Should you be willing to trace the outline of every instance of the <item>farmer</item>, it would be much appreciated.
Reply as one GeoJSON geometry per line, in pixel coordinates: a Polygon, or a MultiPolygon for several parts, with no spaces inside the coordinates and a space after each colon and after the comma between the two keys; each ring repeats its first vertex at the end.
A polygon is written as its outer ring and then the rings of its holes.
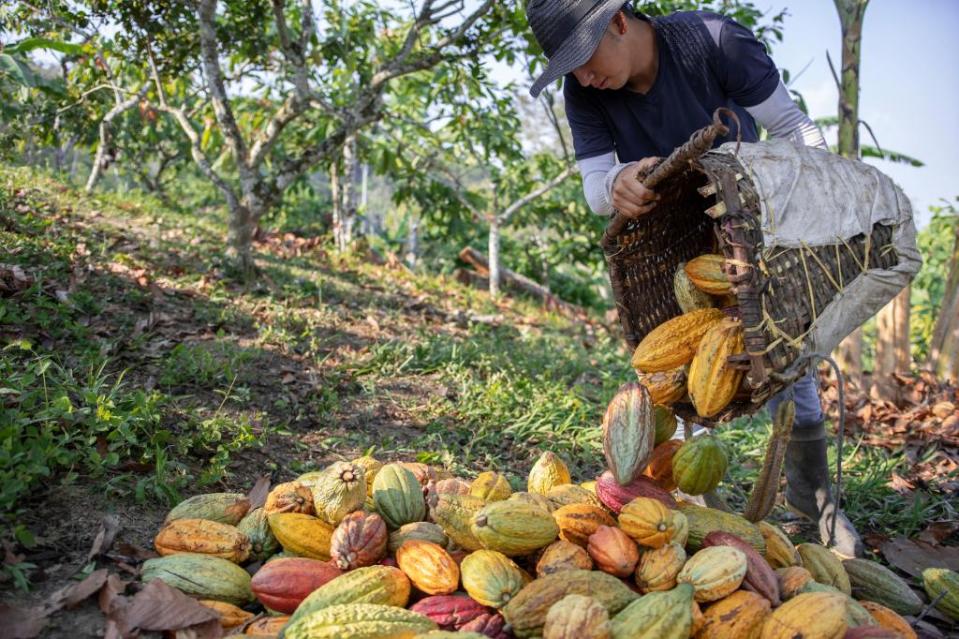
{"type": "MultiPolygon", "coordinates": [[[[703,11],[681,12],[655,20],[634,11],[621,0],[528,0],[527,20],[549,63],[530,89],[533,97],[562,77],[565,106],[587,202],[595,213],[608,216],[615,210],[628,217],[643,216],[655,206],[657,195],[643,186],[636,176],[686,141],[693,132],[711,123],[715,108],[732,108],[742,124],[742,141],[758,142],[755,122],[763,126],[772,137],[787,138],[799,144],[828,148],[818,127],[792,102],[775,65],[753,33],[729,18],[703,11]]],[[[788,392],[794,396],[797,416],[785,460],[787,506],[817,523],[824,543],[828,543],[835,505],[831,495],[824,420],[815,379],[811,373],[768,404],[772,412],[788,392]]],[[[837,517],[834,548],[845,556],[861,555],[862,547],[858,533],[841,510],[837,517]]],[[[727,138],[717,138],[717,145],[736,135],[734,129],[727,138]]]]}

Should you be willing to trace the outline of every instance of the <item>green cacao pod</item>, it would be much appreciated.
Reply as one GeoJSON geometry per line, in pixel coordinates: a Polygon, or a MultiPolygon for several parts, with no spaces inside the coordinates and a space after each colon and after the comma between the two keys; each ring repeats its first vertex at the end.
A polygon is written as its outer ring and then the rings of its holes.
{"type": "Polygon", "coordinates": [[[418,634],[437,629],[437,625],[427,617],[411,611],[393,606],[361,603],[336,605],[314,611],[307,615],[294,616],[284,628],[281,635],[283,639],[339,639],[343,637],[354,639],[410,639],[418,634]]]}
{"type": "Polygon", "coordinates": [[[685,639],[690,636],[693,622],[693,605],[694,589],[688,584],[680,584],[670,591],[650,593],[631,603],[612,619],[612,639],[685,639]]]}
{"type": "Polygon", "coordinates": [[[436,505],[432,510],[432,518],[442,529],[445,534],[459,547],[469,551],[477,550],[482,548],[482,544],[472,531],[471,526],[474,516],[487,505],[483,500],[469,495],[447,494],[439,494],[436,505]]]}
{"type": "Polygon", "coordinates": [[[537,579],[526,585],[502,610],[503,615],[512,628],[513,633],[521,639],[541,635],[549,609],[556,603],[569,594],[589,595],[601,603],[612,616],[617,613],[640,596],[612,575],[597,571],[571,570],[556,573],[537,579]]]}
{"type": "Polygon", "coordinates": [[[258,508],[251,511],[237,524],[237,528],[246,535],[251,544],[251,551],[249,559],[253,561],[264,561],[279,550],[280,545],[270,527],[267,514],[263,508],[258,508]]]}
{"type": "Polygon", "coordinates": [[[653,406],[653,412],[655,427],[654,445],[657,446],[671,439],[675,433],[678,427],[676,416],[672,409],[665,406],[657,404],[653,406]]]}
{"type": "Polygon", "coordinates": [[[440,526],[434,523],[428,522],[414,522],[409,524],[405,524],[395,531],[389,534],[388,543],[388,550],[392,555],[405,541],[416,539],[427,541],[437,544],[445,548],[449,545],[449,539],[440,526]]]}
{"type": "Polygon", "coordinates": [[[187,553],[179,553],[174,555],[146,560],[142,565],[141,578],[144,583],[158,579],[188,595],[199,598],[221,601],[241,606],[254,600],[250,585],[251,577],[244,569],[225,559],[206,555],[187,553]]]}
{"type": "Polygon", "coordinates": [[[308,595],[299,605],[291,618],[291,622],[320,610],[343,604],[375,604],[403,608],[408,604],[411,587],[409,579],[400,569],[389,566],[375,565],[353,570],[331,580],[308,595]]]}
{"type": "Polygon", "coordinates": [[[322,475],[312,486],[313,504],[317,517],[335,526],[348,514],[361,508],[366,500],[366,484],[363,467],[347,462],[336,462],[325,469],[322,475]]]}
{"type": "Polygon", "coordinates": [[[526,581],[523,572],[516,563],[501,553],[489,550],[478,550],[465,557],[460,566],[463,587],[472,599],[484,605],[498,608],[507,604],[523,587],[526,581]]]}
{"type": "Polygon", "coordinates": [[[210,493],[193,496],[183,501],[172,509],[166,516],[165,524],[178,519],[204,519],[235,526],[246,515],[250,508],[250,501],[245,495],[237,493],[210,493]]]}
{"type": "Polygon", "coordinates": [[[552,515],[539,507],[512,501],[501,501],[488,504],[474,516],[471,526],[472,533],[485,548],[498,551],[508,556],[525,555],[548,545],[558,537],[559,529],[552,515]]]}
{"type": "Polygon", "coordinates": [[[603,449],[608,468],[620,485],[627,485],[645,469],[653,450],[655,439],[655,422],[648,391],[637,382],[631,382],[621,386],[608,406],[602,422],[603,434],[603,449]]]}
{"type": "Polygon", "coordinates": [[[673,456],[672,465],[673,478],[680,490],[690,495],[701,495],[715,488],[723,478],[728,464],[728,459],[723,446],[718,439],[710,435],[704,435],[688,439],[673,456]]]}
{"type": "Polygon", "coordinates": [[[395,530],[405,524],[424,520],[426,513],[426,507],[422,489],[413,472],[397,464],[388,464],[381,469],[374,480],[373,487],[373,501],[376,509],[391,530],[395,530]]]}
{"type": "Polygon", "coordinates": [[[822,545],[810,543],[802,543],[797,546],[797,550],[802,560],[802,564],[812,575],[815,580],[820,583],[833,586],[848,596],[852,594],[850,580],[840,559],[828,549],[822,545]]]}
{"type": "Polygon", "coordinates": [[[717,531],[729,532],[738,536],[751,545],[761,554],[765,553],[765,541],[757,526],[738,515],[711,508],[681,502],[677,508],[686,516],[688,528],[687,550],[694,552],[702,548],[704,539],[710,532],[717,531]]]}
{"type": "Polygon", "coordinates": [[[872,601],[883,605],[902,615],[917,615],[923,608],[922,601],[903,579],[877,562],[857,558],[841,561],[849,578],[853,595],[856,599],[872,601]]]}
{"type": "Polygon", "coordinates": [[[959,573],[943,568],[927,568],[922,574],[924,589],[932,602],[941,597],[936,605],[938,610],[955,620],[959,622],[959,573]]]}

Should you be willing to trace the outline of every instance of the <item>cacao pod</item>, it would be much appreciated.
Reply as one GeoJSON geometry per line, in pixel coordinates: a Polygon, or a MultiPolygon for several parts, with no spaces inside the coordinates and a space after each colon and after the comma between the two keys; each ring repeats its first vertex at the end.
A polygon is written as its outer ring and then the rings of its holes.
{"type": "Polygon", "coordinates": [[[654,592],[643,596],[630,604],[612,619],[612,639],[684,639],[690,636],[693,623],[693,588],[686,584],[681,584],[668,592],[654,592]]]}
{"type": "Polygon", "coordinates": [[[585,488],[574,484],[564,484],[555,487],[550,490],[546,497],[549,506],[548,510],[552,512],[559,508],[573,503],[591,504],[597,506],[602,506],[596,495],[585,488]]]}
{"type": "Polygon", "coordinates": [[[732,294],[732,286],[723,270],[725,259],[722,255],[712,254],[704,254],[692,259],[685,265],[684,269],[688,278],[695,287],[701,291],[710,295],[721,296],[732,294]]]}
{"type": "Polygon", "coordinates": [[[646,497],[637,497],[622,508],[619,517],[619,525],[622,530],[640,545],[651,548],[658,548],[674,540],[678,531],[682,529],[685,523],[682,513],[669,509],[658,500],[646,497]]]}
{"type": "Polygon", "coordinates": [[[762,535],[754,524],[735,514],[687,503],[682,503],[677,507],[686,517],[688,525],[688,550],[693,551],[699,550],[706,535],[714,531],[730,532],[748,542],[762,555],[766,551],[765,542],[762,535]]]}
{"type": "Polygon", "coordinates": [[[904,639],[918,639],[916,633],[912,628],[908,621],[894,611],[876,602],[864,601],[860,601],[861,606],[866,609],[876,622],[883,627],[898,633],[904,639]]]}
{"type": "Polygon", "coordinates": [[[364,478],[366,485],[366,493],[368,498],[372,498],[373,490],[372,488],[374,479],[383,466],[382,462],[377,460],[371,456],[365,455],[352,460],[350,463],[363,469],[364,473],[364,478]]]}
{"type": "Polygon", "coordinates": [[[449,545],[449,539],[440,526],[434,523],[428,522],[413,522],[415,523],[405,524],[395,531],[389,534],[388,541],[388,552],[393,553],[406,541],[413,539],[418,539],[435,543],[445,548],[449,545]]]}
{"type": "Polygon", "coordinates": [[[801,560],[795,547],[786,534],[778,527],[765,521],[761,521],[756,524],[764,539],[766,547],[765,558],[772,568],[783,568],[800,565],[801,560]]]}
{"type": "Polygon", "coordinates": [[[843,593],[833,586],[824,584],[812,580],[805,583],[800,590],[798,594],[828,592],[840,594],[845,597],[846,603],[846,617],[847,627],[851,628],[868,625],[874,625],[875,621],[864,607],[849,596],[843,593]]]}
{"type": "Polygon", "coordinates": [[[524,555],[544,547],[557,538],[559,529],[551,514],[537,507],[511,501],[502,501],[488,504],[474,516],[471,526],[472,533],[480,541],[484,548],[498,551],[508,556],[524,555]]]}
{"type": "Polygon", "coordinates": [[[662,413],[657,412],[656,416],[657,432],[657,441],[660,442],[671,437],[675,431],[675,418],[670,408],[674,404],[685,397],[687,393],[687,376],[685,367],[681,366],[670,370],[648,373],[636,372],[638,382],[646,388],[650,395],[650,399],[654,406],[659,406],[664,409],[662,413]],[[662,433],[668,426],[660,421],[660,415],[667,420],[671,417],[674,424],[672,431],[666,436],[660,439],[662,433]]]}
{"type": "Polygon", "coordinates": [[[717,546],[728,546],[738,549],[745,555],[747,562],[747,568],[743,583],[745,589],[753,591],[769,600],[773,608],[779,606],[781,602],[777,575],[761,555],[747,542],[731,533],[715,531],[707,535],[703,543],[704,547],[717,546]]]}
{"type": "Polygon", "coordinates": [[[593,597],[613,615],[618,612],[640,596],[616,578],[603,572],[571,570],[552,574],[533,581],[525,586],[501,610],[503,616],[512,628],[514,634],[521,639],[529,637],[541,636],[549,609],[556,603],[569,594],[587,595],[593,597]]]}
{"type": "Polygon", "coordinates": [[[512,494],[512,490],[508,482],[504,476],[493,471],[488,471],[480,473],[470,486],[470,494],[489,502],[496,501],[505,500],[512,494]]]}
{"type": "Polygon", "coordinates": [[[331,537],[331,558],[341,570],[351,570],[359,567],[374,565],[386,555],[387,545],[387,531],[386,526],[379,514],[357,511],[347,515],[339,524],[331,537]]]}
{"type": "Polygon", "coordinates": [[[458,630],[464,625],[482,615],[492,613],[491,609],[465,595],[437,595],[427,597],[410,606],[411,610],[427,617],[436,623],[442,630],[458,630]]]}
{"type": "Polygon", "coordinates": [[[552,488],[559,485],[571,483],[570,473],[564,461],[552,452],[548,451],[542,453],[532,467],[528,477],[528,492],[546,496],[552,488]]]}
{"type": "Polygon", "coordinates": [[[697,602],[710,602],[719,600],[737,590],[745,577],[747,566],[747,559],[743,552],[730,546],[713,546],[704,548],[691,556],[677,577],[677,583],[689,583],[695,589],[694,597],[697,602]]]}
{"type": "Polygon", "coordinates": [[[922,601],[906,582],[897,575],[877,562],[861,559],[848,559],[841,562],[849,579],[853,595],[857,598],[869,600],[886,606],[903,615],[917,615],[923,608],[922,601]]]}
{"type": "Polygon", "coordinates": [[[743,353],[745,349],[742,325],[738,320],[726,318],[712,327],[702,338],[690,365],[687,384],[690,398],[700,417],[711,417],[716,415],[730,403],[739,389],[745,374],[744,370],[731,366],[728,361],[729,357],[743,353]]]}
{"type": "Polygon", "coordinates": [[[282,629],[289,621],[289,616],[285,615],[273,616],[261,617],[255,620],[245,629],[244,634],[248,636],[252,635],[259,638],[266,639],[273,639],[280,633],[282,629]]]}
{"type": "Polygon", "coordinates": [[[588,539],[587,550],[597,569],[621,578],[626,578],[633,574],[639,559],[639,551],[635,542],[624,532],[618,528],[607,526],[600,526],[588,539]]]}
{"type": "Polygon", "coordinates": [[[548,612],[545,620],[543,632],[543,639],[610,639],[611,635],[609,616],[604,606],[591,597],[574,594],[565,597],[551,607],[548,612]]]}
{"type": "Polygon", "coordinates": [[[704,613],[705,623],[696,635],[696,639],[758,639],[764,622],[771,609],[770,601],[756,593],[740,590],[708,606],[704,613]]]}
{"type": "Polygon", "coordinates": [[[853,628],[849,628],[843,636],[843,639],[902,639],[902,635],[884,627],[872,625],[873,626],[861,626],[853,628]]]}
{"type": "Polygon", "coordinates": [[[513,635],[501,614],[495,612],[488,614],[481,615],[460,628],[459,633],[476,633],[492,639],[513,639],[513,635]]]}
{"type": "Polygon", "coordinates": [[[471,484],[461,479],[455,478],[451,478],[441,480],[435,483],[433,492],[437,494],[454,494],[469,495],[471,491],[471,484]]]}
{"type": "Polygon", "coordinates": [[[790,599],[801,592],[802,588],[809,582],[814,580],[809,571],[799,566],[788,566],[788,567],[777,569],[777,578],[779,582],[781,597],[784,601],[790,599]]]}
{"type": "Polygon", "coordinates": [[[931,601],[937,600],[936,609],[955,620],[959,622],[959,573],[945,568],[927,568],[922,572],[922,576],[924,588],[931,601]]]}
{"type": "Polygon", "coordinates": [[[701,495],[714,489],[721,481],[726,471],[728,460],[723,445],[716,437],[709,435],[701,435],[685,441],[672,458],[672,470],[673,476],[680,490],[689,495],[701,495]]]}
{"type": "Polygon", "coordinates": [[[546,547],[536,564],[536,575],[540,577],[565,570],[592,570],[593,562],[586,550],[572,542],[562,540],[558,540],[546,547]]]}
{"type": "Polygon", "coordinates": [[[681,262],[678,266],[673,279],[675,297],[679,306],[684,313],[699,309],[710,308],[716,305],[715,300],[707,293],[699,289],[691,280],[685,270],[686,262],[681,262]]]}
{"type": "Polygon", "coordinates": [[[284,558],[269,562],[263,566],[253,575],[250,586],[257,599],[270,609],[287,614],[294,612],[299,604],[312,592],[341,575],[341,571],[329,563],[307,558],[284,558]]]}
{"type": "Polygon", "coordinates": [[[672,409],[662,405],[657,404],[653,406],[653,411],[655,426],[655,435],[654,444],[658,446],[670,440],[675,434],[678,426],[676,416],[672,409]]]}
{"type": "Polygon", "coordinates": [[[284,550],[295,553],[296,555],[326,561],[331,558],[330,549],[334,527],[328,523],[316,517],[299,513],[276,513],[268,515],[270,528],[284,550]]]}
{"type": "Polygon", "coordinates": [[[249,539],[234,526],[204,519],[176,519],[165,525],[155,537],[154,545],[159,555],[166,556],[183,552],[202,554],[218,557],[237,563],[244,563],[250,555],[251,545],[249,539]]]}
{"type": "Polygon", "coordinates": [[[797,550],[802,560],[802,564],[812,575],[814,580],[820,583],[833,586],[848,596],[852,593],[850,581],[841,561],[827,548],[818,544],[805,543],[797,545],[797,550]]]}
{"type": "Polygon", "coordinates": [[[609,469],[613,476],[620,485],[627,485],[642,472],[648,462],[654,448],[655,432],[655,423],[648,391],[636,381],[621,386],[607,408],[602,422],[604,455],[609,469]]]}
{"type": "Polygon", "coordinates": [[[348,514],[363,507],[366,500],[366,484],[363,468],[348,462],[335,462],[324,470],[312,487],[313,503],[317,517],[335,526],[348,514]]]}
{"type": "Polygon", "coordinates": [[[668,491],[674,490],[677,486],[672,469],[672,459],[677,450],[683,445],[683,441],[679,440],[668,440],[656,446],[651,457],[648,465],[643,474],[648,477],[662,489],[668,491]]]}
{"type": "Polygon", "coordinates": [[[841,639],[847,629],[846,618],[846,597],[839,593],[820,592],[800,594],[785,603],[770,614],[762,626],[761,639],[841,639]]]}
{"type": "Polygon", "coordinates": [[[411,587],[409,579],[401,570],[388,566],[376,565],[361,568],[345,573],[329,581],[315,590],[305,598],[297,608],[291,618],[290,623],[323,609],[345,604],[373,604],[404,608],[408,603],[411,587]]]}
{"type": "Polygon", "coordinates": [[[676,508],[676,501],[668,492],[659,487],[649,478],[641,476],[626,486],[620,486],[609,471],[605,471],[596,481],[597,495],[602,504],[617,514],[622,510],[623,506],[638,497],[646,497],[658,500],[668,508],[676,508]]]}
{"type": "Polygon", "coordinates": [[[595,532],[599,526],[616,526],[615,520],[601,507],[587,504],[571,504],[557,509],[552,515],[559,528],[559,537],[564,540],[576,544],[585,548],[588,542],[588,537],[595,532]]]}
{"type": "Polygon", "coordinates": [[[373,500],[376,509],[391,530],[399,529],[404,524],[421,521],[425,518],[426,508],[422,488],[412,471],[398,464],[388,464],[381,469],[374,480],[373,487],[373,500]]]}
{"type": "Polygon", "coordinates": [[[404,639],[438,628],[434,622],[420,614],[404,609],[386,605],[361,603],[336,605],[317,610],[305,615],[295,615],[284,629],[282,635],[284,639],[339,639],[343,637],[354,639],[404,639]]]}
{"type": "Polygon", "coordinates": [[[691,362],[701,339],[712,326],[726,317],[720,309],[709,308],[696,310],[673,318],[662,323],[647,334],[634,351],[631,363],[633,367],[644,373],[650,373],[675,369],[691,362]]]}
{"type": "Polygon", "coordinates": [[[165,523],[180,519],[204,519],[234,526],[246,515],[250,508],[250,501],[246,496],[238,493],[209,493],[193,496],[183,501],[173,508],[166,516],[165,523]]]}
{"type": "Polygon", "coordinates": [[[670,590],[676,586],[677,578],[687,559],[686,553],[682,546],[674,542],[670,542],[658,548],[647,551],[642,554],[635,573],[635,581],[641,592],[645,593],[670,590]]]}
{"type": "Polygon", "coordinates": [[[197,603],[213,610],[219,615],[219,623],[222,629],[231,629],[242,625],[253,619],[254,615],[232,604],[224,602],[212,600],[200,599],[197,603]]]}
{"type": "Polygon", "coordinates": [[[458,546],[470,551],[482,548],[482,544],[471,530],[472,519],[487,505],[484,501],[470,495],[440,494],[436,506],[432,512],[432,518],[442,529],[445,534],[458,546]]]}
{"type": "Polygon", "coordinates": [[[465,557],[460,565],[463,587],[471,598],[484,605],[498,608],[508,603],[524,586],[525,579],[522,571],[513,561],[501,553],[489,550],[478,550],[465,557]]]}
{"type": "MultiPolygon", "coordinates": [[[[552,512],[554,509],[552,504],[546,496],[536,493],[522,491],[514,493],[509,497],[508,501],[516,501],[538,507],[548,512],[552,512]]],[[[564,484],[555,487],[550,490],[554,495],[559,493],[560,489],[564,486],[572,486],[572,484],[564,484]]]]}
{"type": "Polygon", "coordinates": [[[249,539],[251,547],[249,558],[252,561],[264,561],[277,552],[280,546],[269,525],[267,513],[260,507],[249,512],[237,525],[237,529],[249,539]]]}
{"type": "Polygon", "coordinates": [[[241,606],[254,600],[250,585],[250,575],[243,569],[228,560],[213,556],[189,553],[178,553],[173,555],[145,560],[141,568],[141,579],[145,584],[154,579],[160,579],[170,586],[190,596],[221,601],[241,606]]]}
{"type": "Polygon", "coordinates": [[[459,584],[460,573],[459,566],[442,547],[431,542],[419,540],[409,540],[400,547],[396,554],[396,560],[400,568],[409,578],[413,585],[423,592],[433,595],[443,595],[450,594],[456,590],[459,584]]]}
{"type": "Polygon", "coordinates": [[[311,515],[315,514],[311,488],[299,482],[294,481],[279,484],[273,487],[269,493],[263,508],[267,514],[278,512],[293,512],[311,515]]]}

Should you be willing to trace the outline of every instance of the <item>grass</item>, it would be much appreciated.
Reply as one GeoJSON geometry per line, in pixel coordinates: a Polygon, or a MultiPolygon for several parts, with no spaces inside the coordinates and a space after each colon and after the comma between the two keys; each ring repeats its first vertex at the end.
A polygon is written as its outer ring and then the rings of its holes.
{"type": "MultiPolygon", "coordinates": [[[[233,281],[223,273],[223,219],[170,210],[145,198],[88,197],[28,169],[0,169],[0,262],[18,265],[36,280],[28,289],[0,298],[0,540],[29,549],[42,522],[35,509],[65,484],[110,497],[117,510],[136,516],[152,503],[164,509],[187,494],[212,490],[247,490],[257,475],[271,472],[278,481],[369,450],[382,459],[413,459],[443,466],[467,478],[487,469],[500,470],[519,488],[539,451],[554,450],[567,460],[577,480],[593,478],[602,467],[600,423],[605,406],[619,385],[633,378],[621,340],[601,326],[571,322],[524,300],[492,301],[484,292],[462,287],[444,276],[374,265],[360,256],[336,255],[327,246],[300,256],[259,247],[256,258],[263,276],[251,285],[233,281]],[[494,324],[469,320],[470,316],[498,316],[494,324]]],[[[848,512],[863,529],[912,535],[929,520],[956,515],[935,485],[911,501],[888,488],[888,473],[909,463],[903,456],[847,444],[844,453],[848,512]]],[[[760,414],[719,430],[733,457],[724,490],[733,505],[743,505],[764,449],[769,422],[760,414]]],[[[30,561],[4,567],[11,584],[29,585],[30,561]]]]}

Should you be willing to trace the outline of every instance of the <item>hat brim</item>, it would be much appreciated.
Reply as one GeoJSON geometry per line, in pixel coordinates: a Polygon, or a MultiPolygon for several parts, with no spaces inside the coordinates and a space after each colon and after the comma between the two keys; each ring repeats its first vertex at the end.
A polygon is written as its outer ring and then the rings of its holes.
{"type": "Polygon", "coordinates": [[[530,93],[535,99],[546,86],[586,63],[595,52],[612,18],[623,7],[623,0],[609,0],[606,4],[583,20],[560,46],[554,56],[550,58],[544,71],[534,82],[530,89],[530,93]]]}

